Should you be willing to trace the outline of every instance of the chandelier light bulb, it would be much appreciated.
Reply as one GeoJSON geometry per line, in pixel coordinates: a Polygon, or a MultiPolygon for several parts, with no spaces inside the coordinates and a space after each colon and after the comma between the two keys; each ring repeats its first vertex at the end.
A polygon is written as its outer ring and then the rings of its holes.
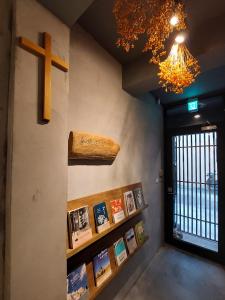
{"type": "Polygon", "coordinates": [[[179,44],[182,44],[185,40],[185,38],[183,34],[180,34],[175,38],[175,42],[179,44]]]}
{"type": "Polygon", "coordinates": [[[179,20],[177,16],[175,15],[170,19],[170,23],[172,26],[176,26],[179,22],[179,20]]]}
{"type": "Polygon", "coordinates": [[[178,50],[178,44],[173,44],[172,49],[171,47],[170,55],[173,56],[177,56],[178,50]]]}

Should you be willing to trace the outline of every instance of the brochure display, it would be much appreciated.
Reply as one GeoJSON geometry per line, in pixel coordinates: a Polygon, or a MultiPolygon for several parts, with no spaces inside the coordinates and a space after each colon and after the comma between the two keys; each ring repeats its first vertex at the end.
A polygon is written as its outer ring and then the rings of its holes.
{"type": "MultiPolygon", "coordinates": [[[[73,272],[82,264],[86,265],[87,281],[87,291],[84,296],[88,295],[88,299],[94,299],[104,288],[121,270],[124,266],[131,258],[144,244],[147,239],[147,236],[142,235],[142,239],[143,243],[136,243],[135,232],[137,223],[140,230],[140,223],[144,227],[142,220],[142,211],[149,206],[146,204],[134,210],[126,207],[131,206],[129,194],[133,193],[134,189],[142,190],[141,182],[131,185],[75,200],[69,201],[67,206],[68,218],[67,267],[67,274],[71,276],[77,275],[73,272]],[[82,235],[88,236],[85,240],[82,235]],[[77,239],[73,241],[73,236],[77,239]]],[[[68,298],[75,294],[80,296],[84,290],[74,285],[70,285],[68,298]]],[[[134,198],[132,196],[132,203],[134,198]]]]}

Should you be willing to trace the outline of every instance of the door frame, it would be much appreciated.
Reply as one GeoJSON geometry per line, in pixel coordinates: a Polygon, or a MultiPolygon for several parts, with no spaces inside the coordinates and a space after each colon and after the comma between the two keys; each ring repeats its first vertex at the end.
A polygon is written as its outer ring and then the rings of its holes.
{"type": "Polygon", "coordinates": [[[173,237],[173,195],[168,195],[168,187],[173,186],[173,179],[172,156],[172,136],[176,135],[189,134],[193,133],[202,132],[200,128],[206,124],[198,125],[192,125],[185,127],[173,129],[165,129],[165,134],[164,138],[165,142],[165,182],[164,186],[165,212],[165,218],[164,222],[165,226],[164,230],[165,232],[165,241],[169,244],[181,249],[215,261],[221,263],[225,265],[225,122],[214,122],[212,124],[217,126],[217,134],[218,138],[217,149],[218,173],[218,217],[219,223],[218,240],[218,253],[199,246],[183,241],[177,239],[173,237]],[[224,167],[222,166],[224,161],[224,167]]]}

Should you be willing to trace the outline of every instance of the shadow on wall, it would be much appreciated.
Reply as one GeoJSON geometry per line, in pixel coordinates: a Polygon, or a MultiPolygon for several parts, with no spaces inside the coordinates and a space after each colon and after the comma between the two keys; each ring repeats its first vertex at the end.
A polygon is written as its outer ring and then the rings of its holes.
{"type": "Polygon", "coordinates": [[[115,160],[96,160],[98,159],[94,160],[76,159],[77,160],[72,159],[68,159],[68,166],[83,165],[90,165],[94,166],[103,165],[112,165],[114,161],[115,160]]]}

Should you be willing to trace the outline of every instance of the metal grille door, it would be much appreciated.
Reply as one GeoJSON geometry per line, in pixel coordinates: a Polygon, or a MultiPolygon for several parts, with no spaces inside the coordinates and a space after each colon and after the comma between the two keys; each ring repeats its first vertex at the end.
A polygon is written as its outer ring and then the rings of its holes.
{"type": "Polygon", "coordinates": [[[174,237],[218,252],[218,190],[217,155],[217,131],[174,136],[172,141],[173,149],[173,164],[174,218],[174,237]]]}

